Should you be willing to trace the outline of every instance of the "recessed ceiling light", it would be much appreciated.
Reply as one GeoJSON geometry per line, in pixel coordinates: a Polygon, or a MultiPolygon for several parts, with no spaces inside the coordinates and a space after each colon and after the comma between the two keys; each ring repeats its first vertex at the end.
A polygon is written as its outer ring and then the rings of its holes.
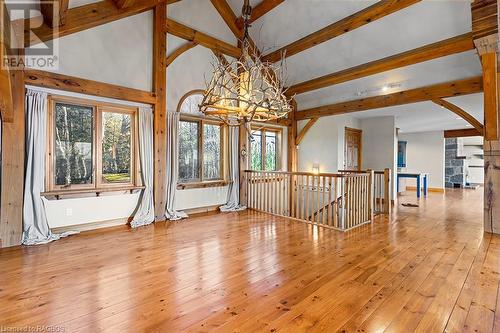
{"type": "Polygon", "coordinates": [[[381,92],[385,92],[389,90],[389,87],[386,85],[384,85],[381,90],[383,91],[381,92]]]}
{"type": "Polygon", "coordinates": [[[463,118],[459,117],[454,118],[457,120],[463,120],[463,118]]]}
{"type": "Polygon", "coordinates": [[[468,124],[467,123],[466,127],[472,127],[472,125],[468,124]]]}

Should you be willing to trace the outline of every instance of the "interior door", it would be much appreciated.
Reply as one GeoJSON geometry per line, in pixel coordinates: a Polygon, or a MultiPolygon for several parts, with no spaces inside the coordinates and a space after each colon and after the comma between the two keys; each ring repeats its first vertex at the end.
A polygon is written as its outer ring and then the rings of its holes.
{"type": "Polygon", "coordinates": [[[346,127],[345,130],[345,140],[344,169],[349,170],[361,170],[361,154],[362,148],[361,144],[362,134],[362,130],[354,129],[346,127]]]}

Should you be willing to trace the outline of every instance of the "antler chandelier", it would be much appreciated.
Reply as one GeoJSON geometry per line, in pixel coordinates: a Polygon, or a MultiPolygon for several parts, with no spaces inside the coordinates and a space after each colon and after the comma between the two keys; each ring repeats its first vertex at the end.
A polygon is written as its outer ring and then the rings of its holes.
{"type": "Polygon", "coordinates": [[[206,115],[216,117],[231,125],[247,124],[252,121],[264,121],[273,120],[285,117],[292,110],[291,99],[285,95],[286,89],[283,84],[284,74],[284,63],[283,58],[277,65],[262,61],[255,47],[250,44],[248,29],[250,25],[249,21],[252,9],[249,4],[249,0],[245,0],[242,12],[242,16],[244,20],[244,31],[242,44],[242,54],[240,58],[232,61],[216,58],[212,64],[213,72],[211,80],[207,81],[206,88],[199,110],[206,115]]]}

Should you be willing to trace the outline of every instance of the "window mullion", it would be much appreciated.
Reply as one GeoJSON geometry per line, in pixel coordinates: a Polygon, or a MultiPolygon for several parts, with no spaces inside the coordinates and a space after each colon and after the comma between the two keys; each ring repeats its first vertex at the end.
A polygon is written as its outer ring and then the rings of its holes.
{"type": "Polygon", "coordinates": [[[93,139],[94,140],[93,145],[93,159],[94,159],[92,163],[94,168],[93,173],[93,177],[95,177],[93,182],[95,188],[99,188],[101,183],[102,161],[102,144],[99,144],[100,142],[102,143],[102,136],[101,125],[102,121],[101,116],[102,116],[100,107],[96,106],[94,109],[95,114],[93,128],[94,132],[93,139]]]}
{"type": "Polygon", "coordinates": [[[263,129],[261,132],[261,162],[262,170],[266,171],[266,167],[265,163],[266,159],[265,160],[266,152],[265,148],[266,146],[266,133],[263,129]]]}
{"type": "Polygon", "coordinates": [[[203,181],[204,179],[204,153],[203,149],[204,145],[203,143],[204,139],[204,121],[200,119],[199,124],[199,129],[200,127],[199,134],[199,141],[198,139],[199,145],[198,153],[199,155],[199,164],[200,180],[203,181]]]}

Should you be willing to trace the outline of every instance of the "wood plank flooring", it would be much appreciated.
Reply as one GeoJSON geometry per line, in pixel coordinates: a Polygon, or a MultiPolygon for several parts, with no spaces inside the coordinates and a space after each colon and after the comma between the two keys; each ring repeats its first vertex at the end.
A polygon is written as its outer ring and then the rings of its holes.
{"type": "MultiPolygon", "coordinates": [[[[500,332],[500,300],[498,296],[500,280],[500,237],[482,232],[482,191],[451,190],[447,194],[431,193],[427,199],[420,199],[418,208],[400,207],[391,218],[377,217],[374,223],[346,233],[323,229],[253,211],[196,217],[184,221],[160,223],[135,230],[123,227],[87,232],[45,245],[0,249],[0,332],[10,328],[43,325],[66,332],[417,332],[500,332]]],[[[400,197],[400,202],[417,202],[414,191],[400,197]]]]}

